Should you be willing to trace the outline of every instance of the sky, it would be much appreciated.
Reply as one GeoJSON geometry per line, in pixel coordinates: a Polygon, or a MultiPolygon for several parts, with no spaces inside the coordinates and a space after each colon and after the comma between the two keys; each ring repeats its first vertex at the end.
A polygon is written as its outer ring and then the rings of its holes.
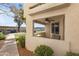
{"type": "MultiPolygon", "coordinates": [[[[11,12],[9,12],[10,10],[10,8],[0,5],[0,21],[0,26],[17,26],[17,23],[14,22],[14,18],[10,16],[14,16],[15,15],[11,12]],[[8,16],[5,14],[1,14],[1,13],[5,13],[1,10],[3,10],[7,11],[8,16]]],[[[45,27],[43,25],[35,23],[35,25],[34,23],[35,27],[45,27]]],[[[19,6],[19,3],[17,3],[13,5],[17,6],[16,7],[17,9],[21,8],[19,6]]],[[[27,25],[24,23],[20,26],[25,27],[27,25]]],[[[22,3],[21,5],[23,5],[22,3]]]]}
{"type": "MultiPolygon", "coordinates": [[[[10,17],[15,15],[11,12],[8,12],[11,10],[9,8],[4,6],[0,5],[0,9],[7,11],[7,12],[10,16],[8,16],[5,14],[0,14],[0,26],[17,26],[17,23],[14,22],[14,18],[12,17],[10,17]]],[[[24,27],[26,26],[24,22],[21,26],[24,27]]],[[[19,8],[18,4],[15,4],[17,8],[19,8]]],[[[4,12],[0,10],[0,13],[4,13],[4,12]]]]}
{"type": "Polygon", "coordinates": [[[45,26],[41,24],[36,23],[35,22],[34,27],[45,27],[45,26]]]}

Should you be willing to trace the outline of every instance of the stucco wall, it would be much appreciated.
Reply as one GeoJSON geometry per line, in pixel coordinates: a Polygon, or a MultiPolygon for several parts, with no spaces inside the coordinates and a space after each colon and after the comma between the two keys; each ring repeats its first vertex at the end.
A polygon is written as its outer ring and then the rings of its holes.
{"type": "Polygon", "coordinates": [[[54,55],[65,55],[65,54],[68,50],[68,42],[58,40],[54,39],[51,39],[39,37],[32,37],[26,40],[27,42],[26,41],[26,46],[30,51],[34,51],[37,46],[42,45],[46,45],[51,47],[54,51],[54,55]]]}
{"type": "Polygon", "coordinates": [[[46,37],[50,38],[50,23],[49,23],[45,25],[45,31],[46,37]]]}
{"type": "MultiPolygon", "coordinates": [[[[26,19],[27,25],[27,33],[26,38],[27,36],[26,41],[26,48],[31,51],[35,51],[34,50],[38,45],[43,44],[50,46],[54,51],[55,53],[55,55],[63,55],[68,51],[69,51],[70,48],[72,52],[76,52],[79,53],[79,45],[78,47],[79,43],[79,35],[78,37],[79,33],[79,28],[78,27],[79,23],[79,19],[78,21],[79,17],[79,9],[78,11],[79,7],[79,4],[71,4],[69,7],[56,10],[52,11],[53,10],[44,13],[40,13],[35,15],[30,16],[29,14],[28,16],[28,11],[25,12],[26,13],[27,21],[26,19]],[[60,40],[51,39],[38,37],[33,37],[33,30],[32,32],[33,28],[33,19],[36,19],[49,17],[59,15],[61,14],[65,14],[65,32],[64,30],[65,34],[64,36],[65,40],[64,41],[60,40]],[[71,46],[69,46],[69,43],[71,43],[71,46]]],[[[28,10],[28,8],[26,9],[28,10]]]]}
{"type": "Polygon", "coordinates": [[[79,4],[73,4],[68,8],[66,16],[65,20],[66,18],[65,23],[65,38],[67,42],[68,40],[71,44],[71,51],[74,52],[79,53],[79,26],[78,28],[79,22],[79,4]]]}

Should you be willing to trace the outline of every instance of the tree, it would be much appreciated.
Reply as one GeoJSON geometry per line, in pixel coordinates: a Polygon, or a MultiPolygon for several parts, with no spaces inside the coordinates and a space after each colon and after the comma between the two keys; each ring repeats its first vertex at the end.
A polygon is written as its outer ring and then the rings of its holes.
{"type": "MultiPolygon", "coordinates": [[[[16,13],[15,14],[14,20],[17,24],[18,26],[18,32],[20,32],[20,28],[23,23],[23,20],[25,20],[24,15],[23,16],[24,12],[22,8],[18,9],[14,6],[11,8],[12,12],[16,13]]],[[[21,4],[20,6],[22,7],[21,4]]]]}
{"type": "MultiPolygon", "coordinates": [[[[10,9],[10,11],[8,12],[4,10],[0,9],[1,10],[8,16],[9,16],[13,17],[15,22],[17,23],[18,27],[18,33],[20,30],[20,28],[24,21],[22,20],[26,20],[25,19],[23,15],[24,14],[22,4],[18,4],[19,6],[19,8],[16,7],[15,4],[10,3],[12,4],[8,3],[1,3],[0,5],[4,6],[10,9]],[[12,16],[7,13],[11,12],[14,13],[14,16],[12,16]]],[[[3,14],[2,12],[1,14],[3,14]]]]}
{"type": "Polygon", "coordinates": [[[20,18],[17,16],[15,16],[14,21],[17,23],[18,27],[18,31],[16,32],[20,32],[20,27],[23,23],[22,19],[21,21],[20,18]]]}

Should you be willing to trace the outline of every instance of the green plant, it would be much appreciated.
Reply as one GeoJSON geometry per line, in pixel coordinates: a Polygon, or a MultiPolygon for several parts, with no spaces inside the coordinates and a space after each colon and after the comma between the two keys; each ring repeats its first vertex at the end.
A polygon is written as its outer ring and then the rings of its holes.
{"type": "Polygon", "coordinates": [[[25,35],[19,34],[21,35],[15,35],[16,41],[18,41],[21,47],[24,48],[25,48],[25,35]]]}
{"type": "Polygon", "coordinates": [[[16,41],[18,41],[20,36],[21,35],[17,35],[16,33],[15,37],[16,41]]]}
{"type": "Polygon", "coordinates": [[[79,53],[67,52],[66,55],[69,56],[79,56],[79,53]]]}
{"type": "Polygon", "coordinates": [[[25,48],[25,35],[24,37],[23,35],[19,37],[19,42],[22,48],[25,48]]]}
{"type": "Polygon", "coordinates": [[[45,45],[41,45],[39,46],[35,49],[34,54],[38,56],[49,56],[53,55],[54,52],[53,51],[51,48],[45,45]]]}
{"type": "Polygon", "coordinates": [[[1,32],[0,33],[0,40],[4,40],[5,39],[5,35],[1,32]]]}

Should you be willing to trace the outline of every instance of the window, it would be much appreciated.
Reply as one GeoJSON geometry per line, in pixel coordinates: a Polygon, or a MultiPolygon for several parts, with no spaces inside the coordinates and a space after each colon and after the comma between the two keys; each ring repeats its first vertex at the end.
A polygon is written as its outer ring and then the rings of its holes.
{"type": "Polygon", "coordinates": [[[57,23],[52,23],[52,35],[53,33],[52,38],[55,39],[60,39],[59,30],[59,22],[55,22],[57,23]]]}
{"type": "Polygon", "coordinates": [[[59,23],[52,23],[52,33],[57,34],[59,34],[59,23]]]}

